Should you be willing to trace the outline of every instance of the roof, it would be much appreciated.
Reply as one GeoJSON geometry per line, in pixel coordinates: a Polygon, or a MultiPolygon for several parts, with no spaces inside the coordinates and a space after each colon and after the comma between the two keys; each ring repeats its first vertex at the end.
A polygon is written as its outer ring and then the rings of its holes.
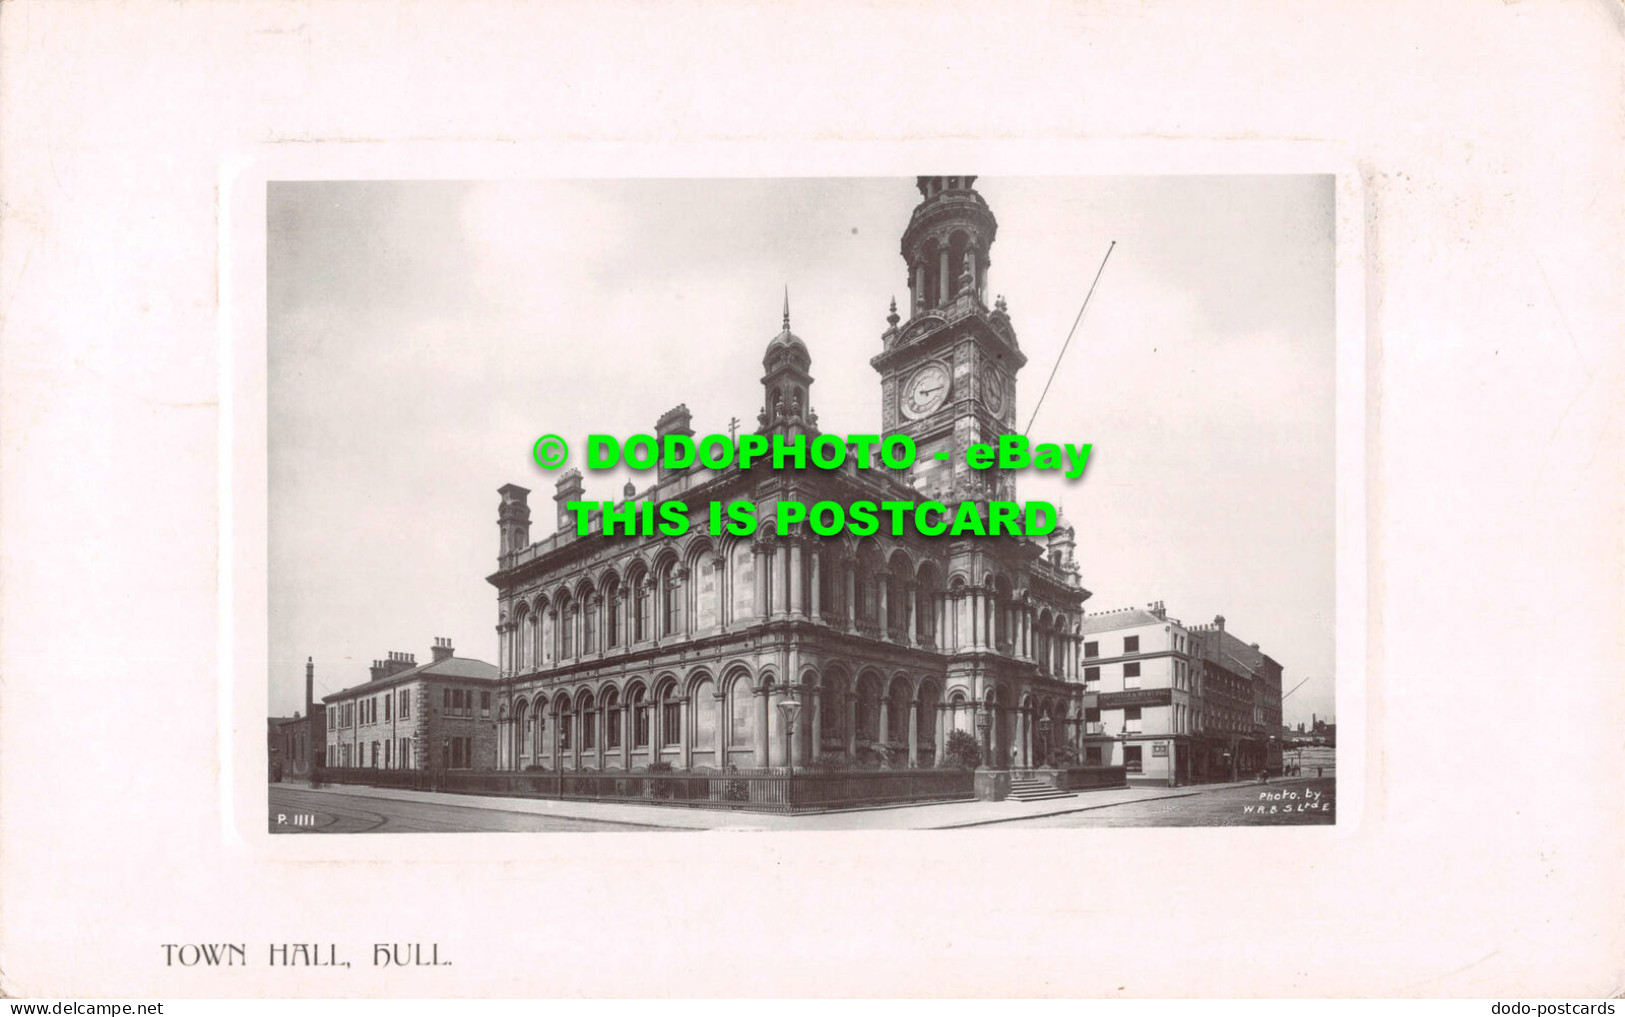
{"type": "Polygon", "coordinates": [[[393,686],[415,679],[442,679],[496,683],[500,673],[496,666],[480,660],[453,656],[443,660],[426,663],[377,680],[370,680],[321,697],[324,703],[343,698],[350,695],[393,686]]]}
{"type": "Polygon", "coordinates": [[[1178,624],[1171,619],[1159,616],[1146,609],[1135,607],[1116,610],[1087,615],[1083,619],[1080,628],[1081,634],[1093,634],[1150,625],[1178,624]]]}

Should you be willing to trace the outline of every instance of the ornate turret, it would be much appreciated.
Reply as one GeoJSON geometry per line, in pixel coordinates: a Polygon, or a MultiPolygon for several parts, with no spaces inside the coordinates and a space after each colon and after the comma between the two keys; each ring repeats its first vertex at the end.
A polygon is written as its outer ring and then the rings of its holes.
{"type": "Polygon", "coordinates": [[[513,484],[508,484],[499,489],[501,500],[499,508],[499,520],[500,540],[499,555],[511,554],[529,546],[530,510],[528,506],[529,489],[513,484]]]}
{"type": "Polygon", "coordinates": [[[802,434],[816,433],[817,415],[810,408],[810,355],[804,342],[791,331],[788,295],[786,288],[781,330],[768,344],[764,357],[764,404],[759,416],[759,433],[802,434]]]}
{"type": "Polygon", "coordinates": [[[982,196],[972,188],[976,176],[919,176],[916,183],[924,200],[916,207],[902,238],[902,254],[909,270],[910,318],[933,308],[944,308],[962,297],[983,304],[990,250],[997,231],[997,222],[982,196]]]}

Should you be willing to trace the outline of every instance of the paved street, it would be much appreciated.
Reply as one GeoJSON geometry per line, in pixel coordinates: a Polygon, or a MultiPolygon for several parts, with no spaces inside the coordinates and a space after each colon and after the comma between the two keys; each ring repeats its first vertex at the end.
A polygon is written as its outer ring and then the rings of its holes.
{"type": "Polygon", "coordinates": [[[1335,782],[1331,778],[1319,779],[1310,778],[1259,785],[1231,786],[1175,798],[1151,799],[1092,810],[1008,821],[999,825],[1015,828],[1068,828],[1077,827],[1331,825],[1335,822],[1335,782]]]}
{"type": "Polygon", "coordinates": [[[1014,827],[1331,825],[1335,820],[1335,781],[1310,777],[1257,784],[1252,782],[1175,788],[1155,787],[1110,789],[1034,803],[972,801],[793,816],[617,803],[466,795],[351,786],[313,790],[301,785],[281,784],[270,787],[270,830],[274,833],[369,833],[505,831],[635,831],[691,829],[822,830],[936,829],[1014,827]]]}
{"type": "Polygon", "coordinates": [[[543,815],[486,807],[484,799],[476,799],[467,804],[406,800],[328,790],[316,791],[277,785],[270,790],[270,831],[274,833],[409,833],[420,832],[656,830],[677,828],[564,815],[543,815]],[[295,817],[313,817],[313,826],[295,825],[295,817]]]}

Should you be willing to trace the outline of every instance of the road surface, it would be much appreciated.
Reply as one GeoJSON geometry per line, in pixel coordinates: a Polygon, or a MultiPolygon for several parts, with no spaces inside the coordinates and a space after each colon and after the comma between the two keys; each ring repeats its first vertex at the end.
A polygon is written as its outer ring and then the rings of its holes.
{"type": "Polygon", "coordinates": [[[619,830],[645,832],[664,828],[643,824],[510,812],[479,807],[378,798],[325,790],[317,792],[282,786],[271,786],[269,825],[271,833],[394,833],[502,831],[506,832],[619,830]]]}
{"type": "Polygon", "coordinates": [[[1335,783],[1333,779],[1308,778],[1203,791],[1193,787],[1197,793],[1187,796],[1121,804],[1093,810],[998,823],[998,828],[1066,828],[1079,827],[1332,825],[1335,821],[1335,783]]]}

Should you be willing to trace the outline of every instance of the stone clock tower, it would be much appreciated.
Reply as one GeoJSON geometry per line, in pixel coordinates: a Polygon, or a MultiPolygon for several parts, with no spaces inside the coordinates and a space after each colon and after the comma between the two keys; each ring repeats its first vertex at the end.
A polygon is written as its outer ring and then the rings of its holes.
{"type": "Polygon", "coordinates": [[[1015,432],[1015,377],[1027,358],[1021,353],[1001,296],[990,310],[985,293],[990,251],[998,225],[982,196],[973,189],[974,176],[921,176],[916,179],[923,200],[914,210],[902,238],[902,255],[908,268],[909,316],[902,322],[894,302],[883,338],[884,350],[870,362],[883,378],[883,432],[909,434],[917,444],[918,458],[909,478],[922,497],[943,500],[1014,500],[1014,473],[969,469],[963,451],[974,443],[995,443],[1000,434],[1015,432]]]}

